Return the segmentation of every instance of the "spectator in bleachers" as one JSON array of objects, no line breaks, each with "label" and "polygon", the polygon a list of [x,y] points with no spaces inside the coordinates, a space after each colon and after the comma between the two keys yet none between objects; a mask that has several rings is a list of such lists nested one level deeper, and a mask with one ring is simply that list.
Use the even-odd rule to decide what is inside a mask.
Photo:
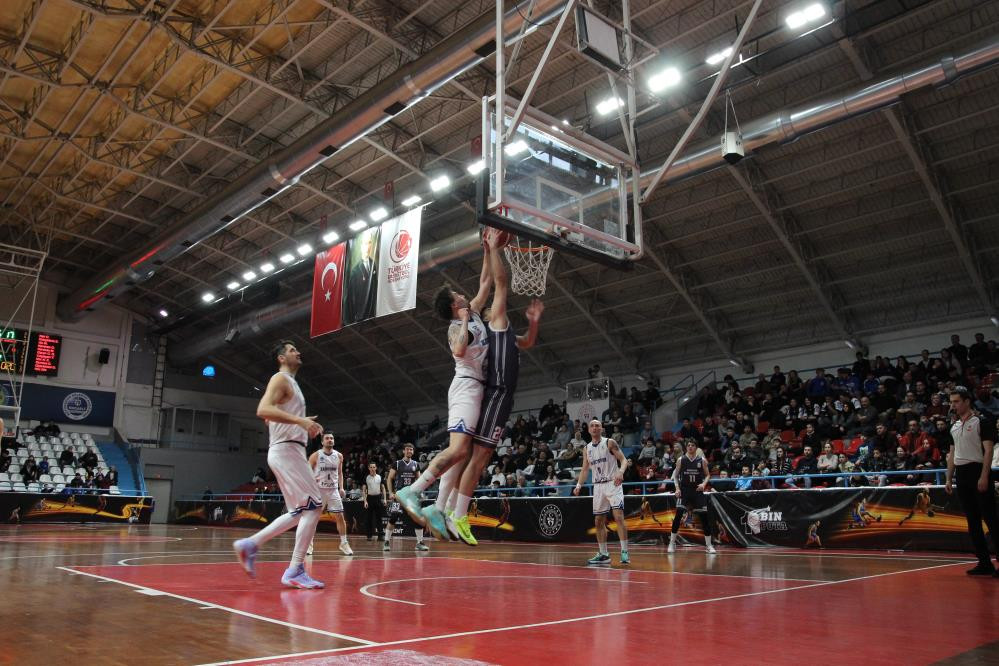
[{"label": "spectator in bleachers", "polygon": [[822,453],[818,458],[817,465],[820,473],[834,473],[839,470],[839,457],[834,452],[831,442],[826,441],[822,446]]},{"label": "spectator in bleachers", "polygon": [[74,466],[76,462],[76,458],[72,450],[67,447],[61,453],[59,457],[59,462],[60,466],[65,467],[70,467]]},{"label": "spectator in bleachers", "polygon": [[814,377],[809,380],[805,386],[805,395],[813,400],[821,400],[830,391],[830,384],[826,377],[824,368],[816,368]]},{"label": "spectator in bleachers", "polygon": [[969,351],[967,347],[960,343],[960,336],[954,333],[951,337],[951,345],[946,349],[960,364],[962,368],[968,366]]},{"label": "spectator in bleachers", "polygon": [[918,420],[910,419],[907,424],[908,428],[905,433],[898,435],[898,445],[904,448],[908,454],[914,453],[917,449],[921,448],[924,443],[928,443],[934,449],[936,444],[932,437],[928,433],[921,430]]},{"label": "spectator in bleachers", "polygon": [[40,474],[37,463],[33,455],[29,455],[26,461],[21,466],[21,470],[20,472],[23,478],[23,482],[27,484],[38,481]]},{"label": "spectator in bleachers", "polygon": [[94,448],[91,448],[80,457],[80,463],[83,468],[89,471],[94,469],[98,464],[99,460]]},{"label": "spectator in bleachers", "polygon": [[790,474],[792,470],[792,460],[787,456],[786,451],[783,446],[777,445],[774,449],[775,455],[774,460],[770,466],[771,475],[778,476],[784,476]]},{"label": "spectator in bleachers", "polygon": [[77,489],[81,489],[86,487],[86,483],[79,473],[76,473],[73,478],[68,485],[73,488]]},{"label": "spectator in bleachers", "polygon": [[779,391],[786,385],[786,377],[782,372],[780,366],[775,365],[769,381],[771,387]]},{"label": "spectator in bleachers", "polygon": [[[796,462],[794,466],[794,474],[797,476],[809,475],[818,473],[818,466],[816,457],[814,455],[812,447],[806,446],[801,457]],[[803,486],[808,489],[813,485],[810,477],[806,476],[803,480]]]},{"label": "spectator in bleachers", "polygon": [[265,482],[266,473],[262,467],[258,467],[251,480],[251,483],[256,484]]},{"label": "spectator in bleachers", "polygon": [[940,393],[933,393],[930,397],[928,405],[923,414],[931,418],[942,417],[948,417],[949,413],[949,405],[945,404],[944,400]]},{"label": "spectator in bleachers", "polygon": [[645,439],[642,443],[642,447],[638,456],[638,460],[640,464],[646,464],[652,461],[656,456],[656,448],[653,440],[649,439]]},{"label": "spectator in bleachers", "polygon": [[553,447],[560,450],[571,440],[572,436],[567,426],[563,423],[558,429],[553,440]]},{"label": "spectator in bleachers", "polygon": [[[908,453],[903,446],[899,445],[895,450],[894,456],[890,460],[888,465],[889,469],[896,471],[904,471],[913,469],[914,465]],[[911,484],[915,482],[915,476],[911,474],[903,476],[901,475],[893,475],[890,480],[890,483],[904,483]]]},{"label": "spectator in bleachers", "polygon": [[878,411],[879,418],[883,420],[893,420],[898,403],[893,395],[887,390],[887,386],[883,383],[879,383],[875,394],[869,398],[871,403]]},{"label": "spectator in bleachers", "polygon": [[924,412],[925,406],[917,402],[913,391],[909,391],[905,395],[904,401],[898,407],[896,411],[897,418],[900,430],[903,424],[914,418],[918,421],[918,417]]},{"label": "spectator in bleachers", "polygon": [[111,484],[108,482],[106,472],[105,470],[97,470],[93,479],[93,487],[100,490],[105,490],[109,489]]},{"label": "spectator in bleachers", "polygon": [[7,449],[3,449],[0,452],[0,472],[4,473],[9,471],[10,466],[12,461],[12,457]]},{"label": "spectator in bleachers", "polygon": [[883,454],[893,450],[897,444],[897,438],[893,436],[884,423],[878,423],[874,429],[874,434],[872,444],[872,448],[881,450]]},{"label": "spectator in bleachers", "polygon": [[736,442],[729,450],[726,454],[724,460],[724,469],[728,470],[730,477],[740,472],[742,467],[746,462],[745,455],[740,445]]},{"label": "spectator in bleachers", "polygon": [[38,463],[38,467],[39,475],[48,474],[50,469],[50,464],[47,459],[43,457]]}]

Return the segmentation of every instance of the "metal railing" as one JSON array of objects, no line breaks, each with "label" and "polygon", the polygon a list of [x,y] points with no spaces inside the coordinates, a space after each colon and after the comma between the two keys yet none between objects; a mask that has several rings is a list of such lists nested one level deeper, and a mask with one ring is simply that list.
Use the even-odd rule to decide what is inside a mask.
[{"label": "metal railing", "polygon": [[[854,487],[850,482],[850,478],[863,477],[864,486],[890,486],[891,477],[916,477],[912,485],[926,485],[926,477],[934,479],[931,485],[944,486],[946,468],[931,468],[919,470],[897,470],[823,473],[815,474],[787,474],[752,477],[711,477],[708,483],[712,485],[711,492],[748,492],[764,490],[790,490],[811,489],[820,490],[827,487],[815,484],[813,480],[834,479],[834,484],[826,489]],[[558,496],[569,496],[576,483],[562,483],[555,485],[536,485],[492,488],[480,487],[475,490],[475,497],[538,497],[551,496],[551,490]],[[181,496],[180,501],[260,501],[283,500],[283,496],[278,493],[260,495],[245,493],[212,494],[210,499],[195,495]],[[671,479],[660,479],[621,483],[627,493],[628,489],[640,489],[643,494],[670,494],[675,492],[675,482]],[[735,487],[738,481],[769,481],[772,488],[758,489],[749,488],[740,490]],[[588,496],[593,484],[588,482],[581,485]],[[430,490],[424,492],[427,498],[436,498],[436,491]],[[733,486],[720,491],[715,485]],[[789,482],[795,484],[788,488],[779,487]],[[999,467],[993,467],[993,472],[999,472]],[[804,483],[806,479],[811,482],[807,487]]]}]

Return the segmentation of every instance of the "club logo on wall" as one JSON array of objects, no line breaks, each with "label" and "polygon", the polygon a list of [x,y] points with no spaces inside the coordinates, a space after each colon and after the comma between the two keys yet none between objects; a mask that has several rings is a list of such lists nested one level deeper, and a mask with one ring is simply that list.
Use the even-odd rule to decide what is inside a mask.
[{"label": "club logo on wall", "polygon": [[554,504],[548,504],[542,508],[539,517],[539,530],[545,536],[550,538],[556,536],[562,528],[563,522],[563,516],[559,507]]},{"label": "club logo on wall", "polygon": [[580,405],[578,413],[580,421],[585,423],[597,417],[597,411],[595,406],[591,402],[587,402]]},{"label": "club logo on wall", "polygon": [[69,419],[73,421],[80,421],[86,419],[91,413],[93,406],[91,399],[87,394],[80,392],[72,392],[66,396],[62,403],[62,410],[64,415]]},{"label": "club logo on wall", "polygon": [[742,520],[745,527],[746,534],[758,535],[762,532],[767,531],[788,531],[788,526],[783,517],[783,512],[779,511],[772,511],[770,506],[762,508],[751,510],[746,513]]}]

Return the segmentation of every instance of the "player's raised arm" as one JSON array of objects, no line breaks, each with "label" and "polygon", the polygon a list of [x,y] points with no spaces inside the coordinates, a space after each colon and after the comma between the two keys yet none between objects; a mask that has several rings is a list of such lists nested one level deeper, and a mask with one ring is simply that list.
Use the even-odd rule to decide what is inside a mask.
[{"label": "player's raised arm", "polygon": [[[477,313],[481,313],[489,296],[493,283],[492,269],[484,248],[484,253],[482,269],[480,273],[480,278],[478,291],[469,303],[470,309]],[[485,233],[488,235],[489,229],[487,228]]]},{"label": "player's raised arm", "polygon": [[527,309],[525,313],[528,323],[528,330],[526,334],[518,336],[516,341],[519,349],[525,350],[534,346],[537,338],[541,317],[544,310],[544,303],[539,299],[533,299]]},{"label": "player's raised arm", "polygon": [[470,314],[468,308],[462,308],[459,312],[460,324],[451,323],[448,333],[449,345],[453,355],[456,357],[463,357],[467,348],[469,335],[468,330],[468,326]]},{"label": "player's raised arm", "polygon": [[490,308],[490,325],[495,330],[504,330],[508,327],[507,308],[507,303],[509,292],[509,282],[507,272],[502,260],[499,245],[500,235],[495,229],[488,229],[484,237],[486,251],[485,262],[489,264],[493,283],[495,289]]}]

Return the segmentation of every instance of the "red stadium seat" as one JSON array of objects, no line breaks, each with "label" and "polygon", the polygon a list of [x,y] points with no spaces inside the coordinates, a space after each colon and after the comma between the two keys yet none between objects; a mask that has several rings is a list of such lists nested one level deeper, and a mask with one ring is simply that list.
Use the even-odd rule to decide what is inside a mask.
[{"label": "red stadium seat", "polygon": [[780,435],[781,442],[788,443],[795,438],[795,434],[793,430],[783,430]]},{"label": "red stadium seat", "polygon": [[833,449],[834,453],[839,454],[844,453],[844,443],[842,439],[836,439],[831,442]]},{"label": "red stadium seat", "polygon": [[760,421],[757,425],[756,432],[759,434],[765,434],[769,431],[770,423],[767,421]]},{"label": "red stadium seat", "polygon": [[747,387],[743,389],[741,391],[743,397],[755,396],[755,388],[753,387]]},{"label": "red stadium seat", "polygon": [[860,447],[864,439],[857,437],[851,440],[849,445],[845,452],[848,455],[852,455],[856,454]]}]

